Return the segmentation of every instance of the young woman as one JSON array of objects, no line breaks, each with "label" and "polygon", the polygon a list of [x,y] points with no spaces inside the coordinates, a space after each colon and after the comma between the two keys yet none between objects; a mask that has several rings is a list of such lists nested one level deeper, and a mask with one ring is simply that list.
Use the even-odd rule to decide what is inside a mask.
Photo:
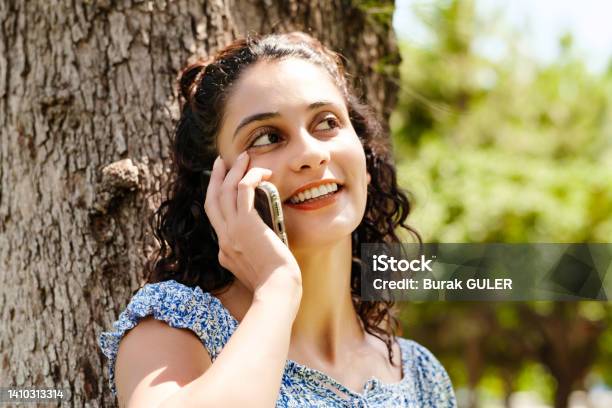
[{"label": "young woman", "polygon": [[[137,292],[110,332],[101,334],[100,346],[110,361],[110,385],[123,407],[452,407],[456,405],[451,383],[443,367],[428,350],[412,341],[394,336],[397,326],[389,302],[364,302],[360,300],[359,244],[369,242],[399,242],[395,228],[404,225],[410,206],[406,196],[398,187],[388,139],[369,108],[359,102],[347,82],[340,57],[312,37],[298,32],[238,40],[219,52],[212,60],[199,62],[186,68],[181,75],[182,111],[173,142],[174,179],[168,198],[156,212],[154,229],[161,246],[147,284]],[[263,179],[275,184],[281,196],[289,246],[285,246],[254,210],[254,190]]]}]

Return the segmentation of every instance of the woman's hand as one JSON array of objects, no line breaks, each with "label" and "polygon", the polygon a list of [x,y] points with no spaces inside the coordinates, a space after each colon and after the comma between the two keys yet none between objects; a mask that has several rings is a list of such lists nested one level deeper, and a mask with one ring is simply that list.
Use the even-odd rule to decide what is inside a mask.
[{"label": "woman's hand", "polygon": [[269,169],[255,167],[248,170],[249,156],[244,151],[237,159],[232,168],[227,172],[226,165],[219,156],[215,161],[206,194],[204,209],[218,237],[219,249],[219,262],[256,295],[264,291],[276,292],[291,289],[290,294],[296,289],[301,293],[301,273],[295,258],[289,249],[274,232],[263,221],[254,207],[255,188],[262,180],[269,179],[272,173]]}]

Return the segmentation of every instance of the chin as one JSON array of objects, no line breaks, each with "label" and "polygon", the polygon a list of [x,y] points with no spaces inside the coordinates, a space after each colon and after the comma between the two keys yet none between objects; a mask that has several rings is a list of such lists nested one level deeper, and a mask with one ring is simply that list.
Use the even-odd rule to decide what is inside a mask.
[{"label": "chin", "polygon": [[352,232],[358,227],[359,222],[344,222],[340,223],[334,223],[326,225],[312,226],[307,228],[300,226],[300,228],[291,228],[289,225],[287,229],[288,239],[291,249],[301,249],[321,247],[335,244],[344,238],[351,237]]}]

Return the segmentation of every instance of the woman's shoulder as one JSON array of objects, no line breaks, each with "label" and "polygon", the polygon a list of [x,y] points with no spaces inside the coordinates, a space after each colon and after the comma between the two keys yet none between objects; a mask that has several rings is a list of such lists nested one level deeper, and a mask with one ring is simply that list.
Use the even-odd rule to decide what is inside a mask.
[{"label": "woman's shoulder", "polygon": [[415,341],[405,338],[398,337],[397,339],[402,351],[402,356],[404,371],[404,376],[411,378],[415,385],[417,390],[421,390],[423,399],[429,406],[444,407],[452,407],[456,406],[456,401],[452,384],[447,372],[443,366],[430,350]]},{"label": "woman's shoulder", "polygon": [[199,287],[191,287],[173,280],[145,284],[135,293],[124,310],[119,317],[119,323],[129,324],[136,323],[140,318],[151,315],[158,320],[163,320],[174,327],[186,328],[182,326],[194,324],[196,317],[202,318],[211,317],[220,312],[221,308],[210,293],[204,291]]},{"label": "woman's shoulder", "polygon": [[173,280],[146,284],[137,291],[112,325],[112,329],[99,335],[98,344],[104,355],[109,359],[111,388],[114,392],[114,366],[120,342],[127,332],[137,326],[141,320],[149,316],[165,323],[173,328],[188,329],[194,332],[208,352],[213,362],[227,342],[234,329],[232,320],[223,307],[219,300],[199,287],[191,287]]},{"label": "woman's shoulder", "polygon": [[416,364],[421,365],[441,365],[437,359],[429,349],[415,341],[407,338],[400,337],[396,337],[403,354],[408,357],[408,360]]},{"label": "woman's shoulder", "polygon": [[418,372],[424,375],[437,376],[441,374],[446,375],[446,371],[442,365],[429,349],[413,340],[401,337],[397,337],[398,342],[402,351],[402,359],[406,368],[413,372]]},{"label": "woman's shoulder", "polygon": [[101,337],[101,342],[108,341],[114,338],[119,338],[128,330],[136,326],[144,317],[151,316],[158,320],[163,321],[174,328],[184,328],[193,330],[202,340],[206,340],[212,328],[215,333],[231,324],[231,320],[219,300],[199,287],[191,287],[173,280],[145,284],[133,295],[128,304],[113,324],[114,331],[104,333]]}]

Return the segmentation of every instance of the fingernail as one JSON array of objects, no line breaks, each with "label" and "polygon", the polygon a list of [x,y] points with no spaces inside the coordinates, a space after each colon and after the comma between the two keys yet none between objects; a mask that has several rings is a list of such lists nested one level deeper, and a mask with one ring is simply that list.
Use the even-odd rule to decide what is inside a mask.
[{"label": "fingernail", "polygon": [[245,151],[244,151],[238,156],[238,160],[243,160],[247,158],[248,156],[247,152]]}]

